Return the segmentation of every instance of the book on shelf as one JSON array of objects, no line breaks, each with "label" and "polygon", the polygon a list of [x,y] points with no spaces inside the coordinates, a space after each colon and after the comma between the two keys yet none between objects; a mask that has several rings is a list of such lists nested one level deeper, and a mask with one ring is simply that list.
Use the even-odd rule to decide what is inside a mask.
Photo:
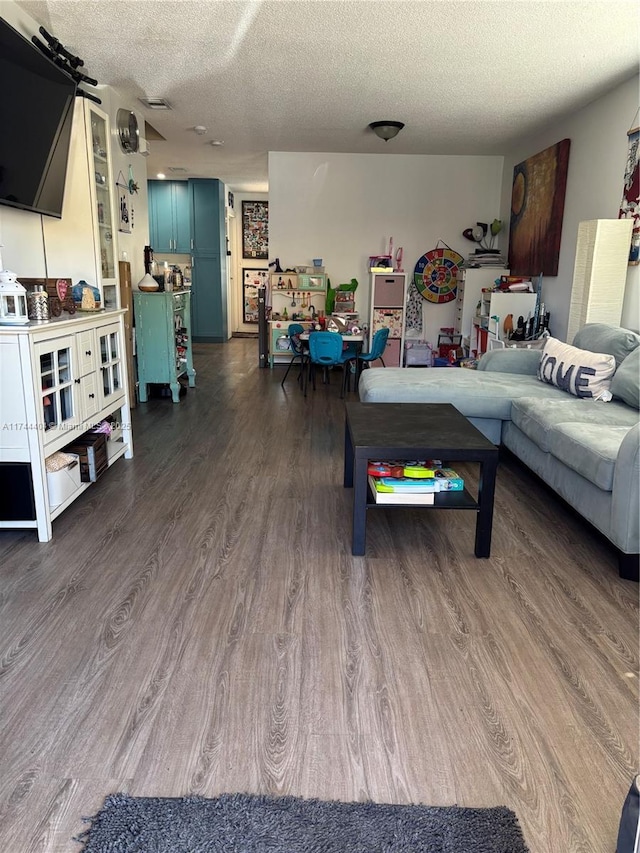
[{"label": "book on shelf", "polygon": [[375,477],[369,476],[369,483],[375,502],[379,504],[398,505],[431,505],[435,503],[435,492],[398,492],[380,491]]},{"label": "book on shelf", "polygon": [[470,254],[465,263],[465,267],[496,267],[505,268],[506,264],[506,260],[504,256],[500,255],[482,255]]},{"label": "book on shelf", "polygon": [[434,493],[439,491],[439,484],[434,478],[416,479],[405,477],[400,478],[388,477],[373,477],[379,492],[392,493]]},{"label": "book on shelf", "polygon": [[453,469],[445,468],[440,468],[435,471],[435,477],[439,491],[462,491],[464,488],[464,480]]}]

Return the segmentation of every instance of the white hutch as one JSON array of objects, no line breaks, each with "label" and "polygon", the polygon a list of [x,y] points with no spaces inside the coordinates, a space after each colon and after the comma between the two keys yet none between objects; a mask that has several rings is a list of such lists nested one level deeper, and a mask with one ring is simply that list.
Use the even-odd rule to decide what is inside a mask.
[{"label": "white hutch", "polygon": [[[41,217],[49,270],[65,269],[74,282],[82,277],[96,284],[101,294],[102,311],[63,314],[47,321],[33,321],[24,325],[0,325],[0,528],[34,528],[41,542],[52,539],[52,523],[92,482],[81,482],[60,501],[47,476],[46,459],[108,417],[114,428],[107,443],[108,466],[123,456],[129,458],[134,454],[131,435],[124,316],[126,311],[120,309],[114,194],[115,186],[111,165],[112,138],[108,115],[89,102],[76,101],[62,220]],[[20,269],[13,269],[20,281]]]}]

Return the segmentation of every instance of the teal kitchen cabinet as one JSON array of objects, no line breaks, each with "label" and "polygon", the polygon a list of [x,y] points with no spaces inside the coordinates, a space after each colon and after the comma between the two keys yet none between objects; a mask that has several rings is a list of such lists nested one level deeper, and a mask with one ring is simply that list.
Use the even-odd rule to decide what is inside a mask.
[{"label": "teal kitchen cabinet", "polygon": [[151,245],[157,253],[179,253],[190,254],[192,271],[192,320],[194,340],[198,342],[224,343],[229,339],[225,205],[225,185],[217,179],[189,179],[185,181],[149,181],[149,217]]},{"label": "teal kitchen cabinet", "polygon": [[189,183],[191,203],[191,226],[192,252],[196,254],[209,253],[221,255],[225,242],[225,236],[224,185],[217,179],[190,179]]},{"label": "teal kitchen cabinet", "polygon": [[137,291],[133,293],[139,391],[140,402],[146,402],[148,398],[148,383],[170,384],[173,402],[179,402],[180,385],[178,380],[181,375],[187,374],[190,388],[195,386],[195,373],[192,356],[191,307],[191,293],[187,290],[168,292],[145,292]]},{"label": "teal kitchen cabinet", "polygon": [[198,256],[194,255],[192,265],[192,321],[193,337],[196,342],[217,343],[223,343],[229,338],[226,332],[228,324],[227,319],[226,286],[223,288],[221,256],[212,254],[208,256]]},{"label": "teal kitchen cabinet", "polygon": [[150,241],[155,252],[189,254],[191,247],[190,196],[188,181],[174,181],[154,180],[148,182]]},{"label": "teal kitchen cabinet", "polygon": [[192,315],[194,340],[198,342],[224,343],[228,338],[227,271],[226,240],[224,206],[224,184],[216,179],[189,179],[191,209],[192,265],[192,290],[193,296]]}]

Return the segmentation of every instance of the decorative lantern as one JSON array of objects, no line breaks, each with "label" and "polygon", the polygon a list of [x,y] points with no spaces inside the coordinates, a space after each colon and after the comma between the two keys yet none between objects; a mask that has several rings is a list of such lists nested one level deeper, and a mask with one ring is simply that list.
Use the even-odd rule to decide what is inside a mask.
[{"label": "decorative lantern", "polygon": [[26,289],[18,282],[15,274],[7,270],[1,270],[0,275],[0,325],[20,325],[29,323]]}]

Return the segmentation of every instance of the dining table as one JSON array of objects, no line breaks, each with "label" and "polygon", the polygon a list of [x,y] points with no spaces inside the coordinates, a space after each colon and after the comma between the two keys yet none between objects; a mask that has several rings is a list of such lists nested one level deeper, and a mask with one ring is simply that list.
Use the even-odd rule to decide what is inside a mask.
[{"label": "dining table", "polygon": [[[333,334],[337,334],[341,336],[344,342],[348,343],[352,342],[361,344],[360,350],[367,337],[364,333],[353,334],[348,332],[332,332]],[[315,332],[301,332],[298,338],[302,341],[308,342],[310,334]]]},{"label": "dining table", "polygon": [[[347,331],[341,332],[330,330],[324,330],[340,336],[345,344],[353,343],[356,344],[356,355],[362,351],[364,345],[368,338],[367,334],[363,332],[351,333]],[[308,345],[310,335],[314,334],[314,331],[306,331],[299,334],[299,340]],[[359,377],[357,368],[358,362],[356,356],[356,389]]]}]

